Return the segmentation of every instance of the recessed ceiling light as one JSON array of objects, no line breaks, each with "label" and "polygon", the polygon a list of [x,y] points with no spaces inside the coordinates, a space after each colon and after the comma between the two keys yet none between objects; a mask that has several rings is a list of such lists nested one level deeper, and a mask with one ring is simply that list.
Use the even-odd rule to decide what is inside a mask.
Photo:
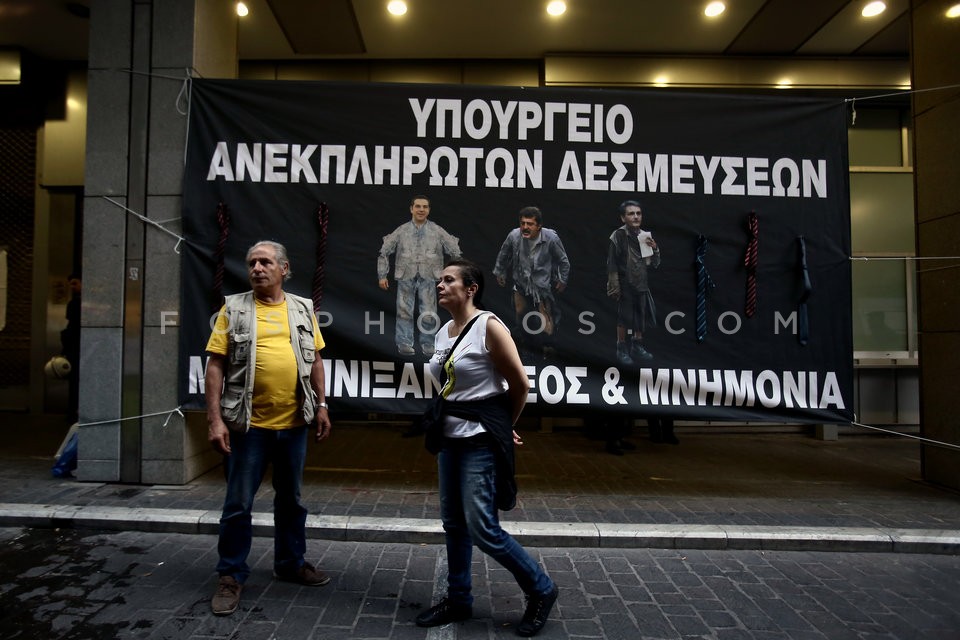
[{"label": "recessed ceiling light", "polygon": [[387,9],[391,14],[396,16],[400,16],[404,15],[407,11],[407,4],[402,0],[391,0],[387,5]]},{"label": "recessed ceiling light", "polygon": [[669,82],[669,77],[666,75],[658,75],[653,81],[653,85],[660,87],[668,86]]},{"label": "recessed ceiling light", "polygon": [[946,16],[949,18],[955,18],[960,17],[960,4],[956,4],[949,8],[946,12]]},{"label": "recessed ceiling light", "polygon": [[725,6],[724,2],[715,1],[708,4],[704,10],[704,14],[708,17],[717,17],[725,11]]},{"label": "recessed ceiling light", "polygon": [[247,16],[249,12],[248,8],[244,2],[237,2],[236,7],[236,12],[238,16],[243,17]]},{"label": "recessed ceiling light", "polygon": [[793,83],[790,78],[783,78],[778,80],[776,84],[777,88],[789,88]]},{"label": "recessed ceiling light", "polygon": [[884,12],[886,8],[886,4],[880,0],[871,2],[864,6],[862,13],[862,17],[874,17]]},{"label": "recessed ceiling light", "polygon": [[566,2],[563,0],[553,0],[547,4],[546,10],[549,15],[554,16],[559,16],[566,12]]}]

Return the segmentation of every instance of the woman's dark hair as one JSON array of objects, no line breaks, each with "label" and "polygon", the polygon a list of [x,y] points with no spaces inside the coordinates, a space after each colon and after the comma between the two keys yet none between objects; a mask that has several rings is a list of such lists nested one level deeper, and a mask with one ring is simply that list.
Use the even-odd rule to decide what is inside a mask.
[{"label": "woman's dark hair", "polygon": [[484,276],[480,267],[475,263],[469,260],[461,258],[449,260],[444,267],[456,267],[465,286],[477,285],[477,291],[474,297],[474,305],[479,309],[483,309],[482,298],[484,290]]}]

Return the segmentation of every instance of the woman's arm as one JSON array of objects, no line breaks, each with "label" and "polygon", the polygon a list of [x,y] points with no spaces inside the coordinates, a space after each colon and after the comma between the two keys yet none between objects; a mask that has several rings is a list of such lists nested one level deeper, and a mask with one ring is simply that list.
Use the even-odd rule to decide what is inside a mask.
[{"label": "woman's arm", "polygon": [[508,331],[500,321],[490,315],[487,320],[486,345],[495,368],[507,381],[512,410],[512,424],[516,423],[525,404],[530,386],[528,378],[521,361],[516,347]]}]

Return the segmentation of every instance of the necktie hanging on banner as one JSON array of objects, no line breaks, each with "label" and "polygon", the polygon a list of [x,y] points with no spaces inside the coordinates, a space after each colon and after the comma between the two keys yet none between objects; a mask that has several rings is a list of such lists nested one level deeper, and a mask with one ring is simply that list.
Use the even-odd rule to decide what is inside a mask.
[{"label": "necktie hanging on banner", "polygon": [[319,205],[317,212],[318,226],[318,237],[316,249],[316,264],[312,284],[312,299],[315,313],[319,312],[323,295],[323,291],[325,280],[325,266],[327,247],[327,238],[329,218],[329,209],[327,204],[324,202]]},{"label": "necktie hanging on banner", "polygon": [[707,247],[707,238],[701,234],[697,239],[695,262],[697,283],[696,296],[696,333],[698,342],[703,342],[707,334],[706,300],[707,293],[716,286],[706,268],[705,259]]},{"label": "necktie hanging on banner", "polygon": [[798,340],[801,345],[806,345],[809,339],[809,321],[808,316],[807,301],[811,294],[812,290],[812,285],[809,274],[805,241],[803,236],[798,236],[799,256],[799,265],[801,285],[802,289],[798,304]]},{"label": "necktie hanging on banner", "polygon": [[757,308],[757,277],[758,255],[758,240],[759,234],[758,217],[756,213],[752,211],[749,215],[748,220],[748,228],[749,238],[744,263],[746,270],[746,286],[745,315],[748,317],[755,315]]},{"label": "necktie hanging on banner", "polygon": [[217,310],[222,306],[224,298],[222,291],[225,271],[225,249],[230,227],[230,217],[228,209],[225,203],[221,201],[217,207],[216,214],[219,232],[215,253],[215,269],[213,285],[213,309]]}]

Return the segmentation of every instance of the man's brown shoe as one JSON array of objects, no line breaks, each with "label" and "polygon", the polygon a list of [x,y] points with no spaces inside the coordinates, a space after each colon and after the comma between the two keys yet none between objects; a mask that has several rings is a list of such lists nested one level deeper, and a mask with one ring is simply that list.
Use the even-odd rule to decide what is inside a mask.
[{"label": "man's brown shoe", "polygon": [[211,601],[211,608],[214,615],[219,615],[223,616],[232,614],[238,608],[242,586],[236,579],[231,576],[220,576],[216,591]]},{"label": "man's brown shoe", "polygon": [[305,561],[294,574],[285,575],[275,574],[279,580],[296,583],[306,586],[321,586],[327,584],[330,580],[329,576],[309,563]]}]

